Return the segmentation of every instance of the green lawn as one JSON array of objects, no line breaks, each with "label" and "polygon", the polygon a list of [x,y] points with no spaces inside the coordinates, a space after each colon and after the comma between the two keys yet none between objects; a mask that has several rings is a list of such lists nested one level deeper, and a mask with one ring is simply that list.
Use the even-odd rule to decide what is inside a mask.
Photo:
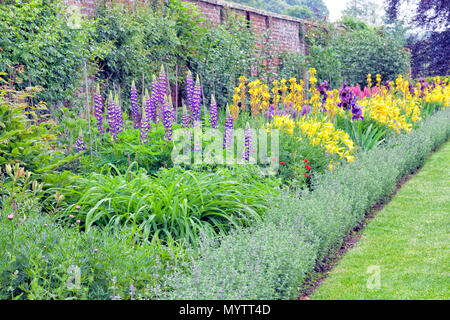
[{"label": "green lawn", "polygon": [[[366,227],[359,242],[337,264],[311,298],[316,299],[449,299],[450,273],[449,235],[450,209],[450,144],[448,141],[438,152],[434,153],[417,175],[404,185],[390,203],[386,205]],[[377,272],[379,281],[377,286]]]}]

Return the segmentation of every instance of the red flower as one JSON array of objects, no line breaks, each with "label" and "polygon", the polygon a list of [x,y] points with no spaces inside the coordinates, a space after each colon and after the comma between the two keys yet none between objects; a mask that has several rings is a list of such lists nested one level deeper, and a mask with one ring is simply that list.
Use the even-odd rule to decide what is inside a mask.
[{"label": "red flower", "polygon": [[307,163],[306,166],[305,166],[307,170],[311,170],[311,168]]},{"label": "red flower", "polygon": [[303,161],[308,164],[311,163],[306,159]]},{"label": "red flower", "polygon": [[281,161],[280,164],[283,165],[286,163],[283,161]]},{"label": "red flower", "polygon": [[307,178],[311,177],[306,173],[304,173],[305,177]]}]

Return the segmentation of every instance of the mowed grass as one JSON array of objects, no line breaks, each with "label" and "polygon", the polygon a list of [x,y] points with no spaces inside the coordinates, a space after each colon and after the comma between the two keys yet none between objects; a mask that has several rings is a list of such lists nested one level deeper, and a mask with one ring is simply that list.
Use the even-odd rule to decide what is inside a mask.
[{"label": "mowed grass", "polygon": [[318,299],[449,299],[450,271],[449,239],[450,205],[450,141],[427,160],[423,168],[401,188],[395,197],[376,216],[366,227],[359,242],[337,264],[311,298]]}]

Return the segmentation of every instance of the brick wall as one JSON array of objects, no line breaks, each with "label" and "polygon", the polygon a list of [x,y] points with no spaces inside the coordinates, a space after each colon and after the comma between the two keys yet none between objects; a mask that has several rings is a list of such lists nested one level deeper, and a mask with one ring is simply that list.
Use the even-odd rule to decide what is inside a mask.
[{"label": "brick wall", "polygon": [[[224,12],[230,10],[239,16],[249,21],[255,32],[261,36],[269,29],[268,35],[270,34],[269,40],[273,42],[276,50],[293,52],[305,54],[307,49],[301,34],[303,34],[303,28],[307,22],[296,18],[282,15],[230,2],[219,0],[181,0],[194,4],[205,16],[208,20],[214,24],[220,24],[223,19]],[[81,12],[89,16],[93,16],[95,3],[101,0],[64,0],[67,4],[81,7]],[[148,2],[152,0],[107,0],[107,2],[122,2],[133,8],[135,1],[144,2]],[[258,45],[260,46],[267,40],[259,37]]]},{"label": "brick wall", "polygon": [[[221,10],[229,9],[235,12],[239,15],[250,21],[250,23],[255,32],[261,36],[267,31],[270,35],[269,40],[273,41],[277,50],[293,52],[305,54],[306,45],[301,35],[303,32],[303,27],[306,22],[300,19],[292,17],[277,14],[230,2],[219,0],[183,0],[192,3],[194,3],[197,7],[209,20],[215,24],[221,23]],[[260,37],[259,44],[265,40]]]}]

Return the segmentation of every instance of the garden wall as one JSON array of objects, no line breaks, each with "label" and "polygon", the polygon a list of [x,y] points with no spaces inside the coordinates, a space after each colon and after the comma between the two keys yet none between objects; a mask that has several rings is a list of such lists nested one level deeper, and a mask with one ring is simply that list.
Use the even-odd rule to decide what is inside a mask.
[{"label": "garden wall", "polygon": [[[236,16],[240,16],[247,20],[259,35],[258,47],[269,40],[273,43],[278,51],[285,51],[299,53],[307,55],[307,46],[303,37],[305,26],[308,22],[297,18],[278,14],[262,10],[257,9],[239,4],[220,0],[181,0],[192,3],[196,5],[200,12],[204,14],[208,20],[215,24],[221,24],[228,12],[233,12]],[[94,14],[96,4],[104,0],[64,0],[69,5],[75,5],[81,8],[81,13],[90,16]],[[128,0],[106,0],[108,2],[126,2],[131,8],[136,2]],[[143,2],[149,2],[149,0],[140,0]],[[266,37],[262,36],[266,33]]]}]

